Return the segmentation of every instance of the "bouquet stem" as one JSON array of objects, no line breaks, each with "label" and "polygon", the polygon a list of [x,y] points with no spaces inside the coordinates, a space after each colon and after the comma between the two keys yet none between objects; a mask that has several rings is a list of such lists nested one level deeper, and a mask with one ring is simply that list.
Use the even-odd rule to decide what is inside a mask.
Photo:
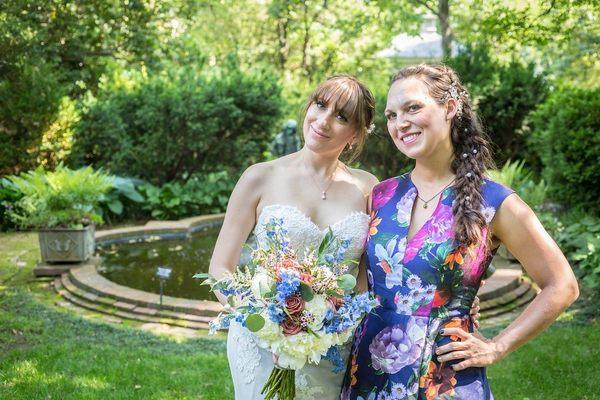
[{"label": "bouquet stem", "polygon": [[276,398],[279,400],[294,400],[295,396],[295,370],[277,368],[279,367],[274,367],[267,381],[263,387],[261,393],[265,395],[265,400],[271,400]]}]

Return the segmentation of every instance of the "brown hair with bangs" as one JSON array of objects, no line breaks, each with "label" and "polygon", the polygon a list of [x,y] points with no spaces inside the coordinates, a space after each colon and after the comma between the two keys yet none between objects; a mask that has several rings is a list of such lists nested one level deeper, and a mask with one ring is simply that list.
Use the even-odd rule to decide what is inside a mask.
[{"label": "brown hair with bangs", "polygon": [[318,86],[309,97],[303,111],[305,116],[310,106],[318,101],[322,101],[327,104],[335,103],[337,111],[341,114],[345,116],[348,120],[357,130],[355,146],[353,151],[349,152],[349,157],[348,162],[354,161],[362,151],[368,132],[369,128],[373,122],[375,110],[375,101],[373,95],[366,85],[353,76],[345,74],[330,76]]}]

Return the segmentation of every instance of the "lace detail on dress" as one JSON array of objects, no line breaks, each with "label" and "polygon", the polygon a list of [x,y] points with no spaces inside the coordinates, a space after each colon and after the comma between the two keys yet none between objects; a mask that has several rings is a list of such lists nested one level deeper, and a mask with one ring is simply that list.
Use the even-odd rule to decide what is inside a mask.
[{"label": "lace detail on dress", "polygon": [[[295,206],[274,204],[265,206],[258,218],[254,232],[259,247],[263,248],[267,247],[267,240],[264,227],[272,217],[281,218],[283,222],[283,226],[287,229],[291,247],[295,250],[300,258],[308,251],[317,247],[328,230],[327,228],[321,230],[311,219]],[[350,240],[350,245],[347,252],[347,259],[360,259],[364,249],[364,245],[367,237],[370,218],[365,212],[353,212],[329,227],[335,235],[342,240]]]},{"label": "lace detail on dress", "polygon": [[238,333],[235,337],[236,347],[237,349],[235,363],[236,368],[243,378],[245,383],[249,384],[254,381],[255,374],[255,370],[260,364],[261,358],[256,340],[254,336],[246,329],[241,326]]},{"label": "lace detail on dress", "polygon": [[295,380],[296,388],[296,393],[295,400],[313,400],[317,398],[317,395],[324,395],[324,388],[316,384],[309,374],[304,373],[300,370],[296,372]]}]

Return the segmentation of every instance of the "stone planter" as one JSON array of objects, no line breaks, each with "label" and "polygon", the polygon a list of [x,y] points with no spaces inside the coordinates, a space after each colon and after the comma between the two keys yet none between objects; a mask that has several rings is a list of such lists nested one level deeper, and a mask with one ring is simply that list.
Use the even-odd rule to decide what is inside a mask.
[{"label": "stone planter", "polygon": [[88,260],[93,254],[95,249],[94,234],[95,230],[93,226],[88,226],[82,229],[65,229],[59,228],[48,230],[43,230],[39,232],[39,239],[42,261],[44,263],[61,263],[82,262]]}]

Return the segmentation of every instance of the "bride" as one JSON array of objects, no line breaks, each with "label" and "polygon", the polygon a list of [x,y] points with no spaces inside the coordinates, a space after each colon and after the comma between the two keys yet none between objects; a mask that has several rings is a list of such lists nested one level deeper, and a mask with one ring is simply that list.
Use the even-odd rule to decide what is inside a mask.
[{"label": "bride", "polygon": [[[330,226],[337,238],[351,241],[347,255],[357,261],[361,257],[370,219],[367,213],[367,200],[372,188],[378,181],[371,173],[349,167],[338,159],[345,150],[355,157],[361,150],[374,116],[374,97],[365,85],[350,75],[332,76],[317,87],[308,99],[303,126],[304,146],[300,151],[273,161],[253,165],[244,172],[231,195],[222,227],[211,260],[209,273],[218,279],[227,271],[232,272],[238,262],[243,245],[253,228],[259,246],[267,244],[263,226],[272,217],[282,218],[293,248],[302,256],[303,252],[318,245]],[[262,399],[261,390],[273,367],[272,354],[258,347],[249,331],[233,323],[229,330],[227,350],[234,386],[236,399]],[[297,398],[331,400],[339,398],[343,373],[334,373],[331,362],[324,361],[317,365],[308,365],[296,373]],[[225,299],[218,295],[220,301],[225,305]],[[354,267],[353,273],[357,276],[358,268]]]}]

